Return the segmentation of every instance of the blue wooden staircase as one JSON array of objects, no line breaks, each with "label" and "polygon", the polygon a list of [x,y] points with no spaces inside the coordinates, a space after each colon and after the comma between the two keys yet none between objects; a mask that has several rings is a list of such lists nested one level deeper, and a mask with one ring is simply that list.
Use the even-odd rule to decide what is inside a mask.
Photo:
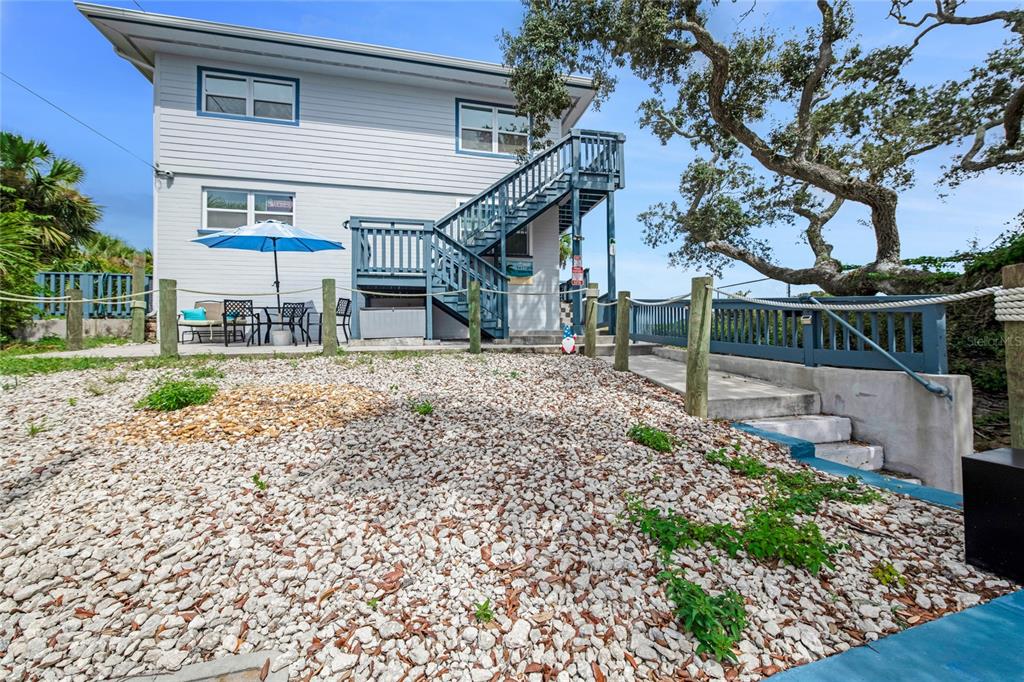
[{"label": "blue wooden staircase", "polygon": [[[558,206],[560,230],[578,229],[580,219],[610,193],[623,187],[623,135],[615,133],[575,130],[439,220],[427,220],[355,216],[348,221],[353,235],[353,288],[394,293],[419,293],[457,319],[468,324],[468,285],[473,280],[481,286],[481,331],[490,338],[508,337],[508,306],[505,245],[507,238],[553,207]],[[354,296],[353,331],[358,339],[358,297]],[[427,305],[427,336],[430,336],[432,305]]]}]

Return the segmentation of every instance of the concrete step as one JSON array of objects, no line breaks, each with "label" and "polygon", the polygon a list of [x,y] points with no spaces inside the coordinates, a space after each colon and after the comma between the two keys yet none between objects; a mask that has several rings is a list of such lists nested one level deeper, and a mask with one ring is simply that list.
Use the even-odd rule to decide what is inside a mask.
[{"label": "concrete step", "polygon": [[815,446],[815,457],[863,470],[876,471],[882,468],[884,463],[884,451],[882,445],[872,445],[847,442],[820,443]]},{"label": "concrete step", "polygon": [[780,417],[764,419],[750,420],[746,422],[756,428],[816,443],[832,443],[851,440],[851,422],[849,418],[829,415],[801,415],[790,417]]}]

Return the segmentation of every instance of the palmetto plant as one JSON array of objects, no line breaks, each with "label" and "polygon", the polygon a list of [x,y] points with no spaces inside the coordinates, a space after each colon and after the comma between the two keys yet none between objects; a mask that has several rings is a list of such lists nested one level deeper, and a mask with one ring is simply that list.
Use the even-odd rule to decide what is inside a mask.
[{"label": "palmetto plant", "polygon": [[[96,234],[95,226],[102,214],[101,208],[79,191],[78,186],[84,178],[84,170],[77,163],[56,156],[45,143],[5,131],[0,134],[0,290],[26,295],[38,294],[33,277],[41,265],[65,257]],[[5,302],[0,304],[0,344],[12,335],[15,329],[31,317],[32,304]]]},{"label": "palmetto plant", "polygon": [[44,142],[24,138],[14,133],[3,131],[0,135],[0,181],[5,189],[2,196],[4,214],[16,206],[30,213],[48,218],[30,223],[38,236],[37,248],[39,258],[43,261],[63,256],[71,245],[81,242],[96,234],[95,226],[102,214],[101,208],[79,191],[78,186],[85,178],[84,168],[71,160],[57,157]]}]

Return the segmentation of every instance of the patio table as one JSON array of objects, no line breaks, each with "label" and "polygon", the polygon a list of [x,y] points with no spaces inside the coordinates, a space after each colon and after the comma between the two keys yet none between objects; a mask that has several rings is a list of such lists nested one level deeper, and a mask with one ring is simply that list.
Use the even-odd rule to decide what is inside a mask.
[{"label": "patio table", "polygon": [[[262,311],[266,318],[266,325],[267,329],[264,338],[264,342],[269,344],[271,336],[272,326],[276,325],[282,328],[287,328],[287,323],[283,320],[281,312],[284,306],[268,305],[266,306],[254,306],[254,310]],[[308,336],[308,317],[311,311],[307,309],[301,317],[296,319],[296,325],[300,330],[300,334],[304,334]],[[273,316],[277,317],[276,321]]]}]

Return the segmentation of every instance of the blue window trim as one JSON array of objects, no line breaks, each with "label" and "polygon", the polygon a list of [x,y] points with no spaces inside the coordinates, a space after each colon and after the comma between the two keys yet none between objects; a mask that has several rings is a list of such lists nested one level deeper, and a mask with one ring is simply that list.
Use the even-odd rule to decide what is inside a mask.
[{"label": "blue window trim", "polygon": [[[517,159],[516,154],[511,154],[470,150],[462,150],[461,145],[460,122],[460,109],[462,104],[466,104],[508,109],[515,110],[517,105],[504,103],[489,102],[457,98],[455,100],[455,153],[460,155],[506,159]],[[528,134],[527,144],[528,148],[532,147],[532,139]]]},{"label": "blue window trim", "polygon": [[[259,73],[247,72],[213,67],[197,66],[196,109],[197,116],[215,118],[256,122],[292,126],[299,126],[300,120],[300,82],[298,78]],[[203,78],[206,73],[218,74],[216,73],[290,82],[294,84],[294,120],[290,121],[284,120],[232,114],[209,112],[203,110]]]}]

